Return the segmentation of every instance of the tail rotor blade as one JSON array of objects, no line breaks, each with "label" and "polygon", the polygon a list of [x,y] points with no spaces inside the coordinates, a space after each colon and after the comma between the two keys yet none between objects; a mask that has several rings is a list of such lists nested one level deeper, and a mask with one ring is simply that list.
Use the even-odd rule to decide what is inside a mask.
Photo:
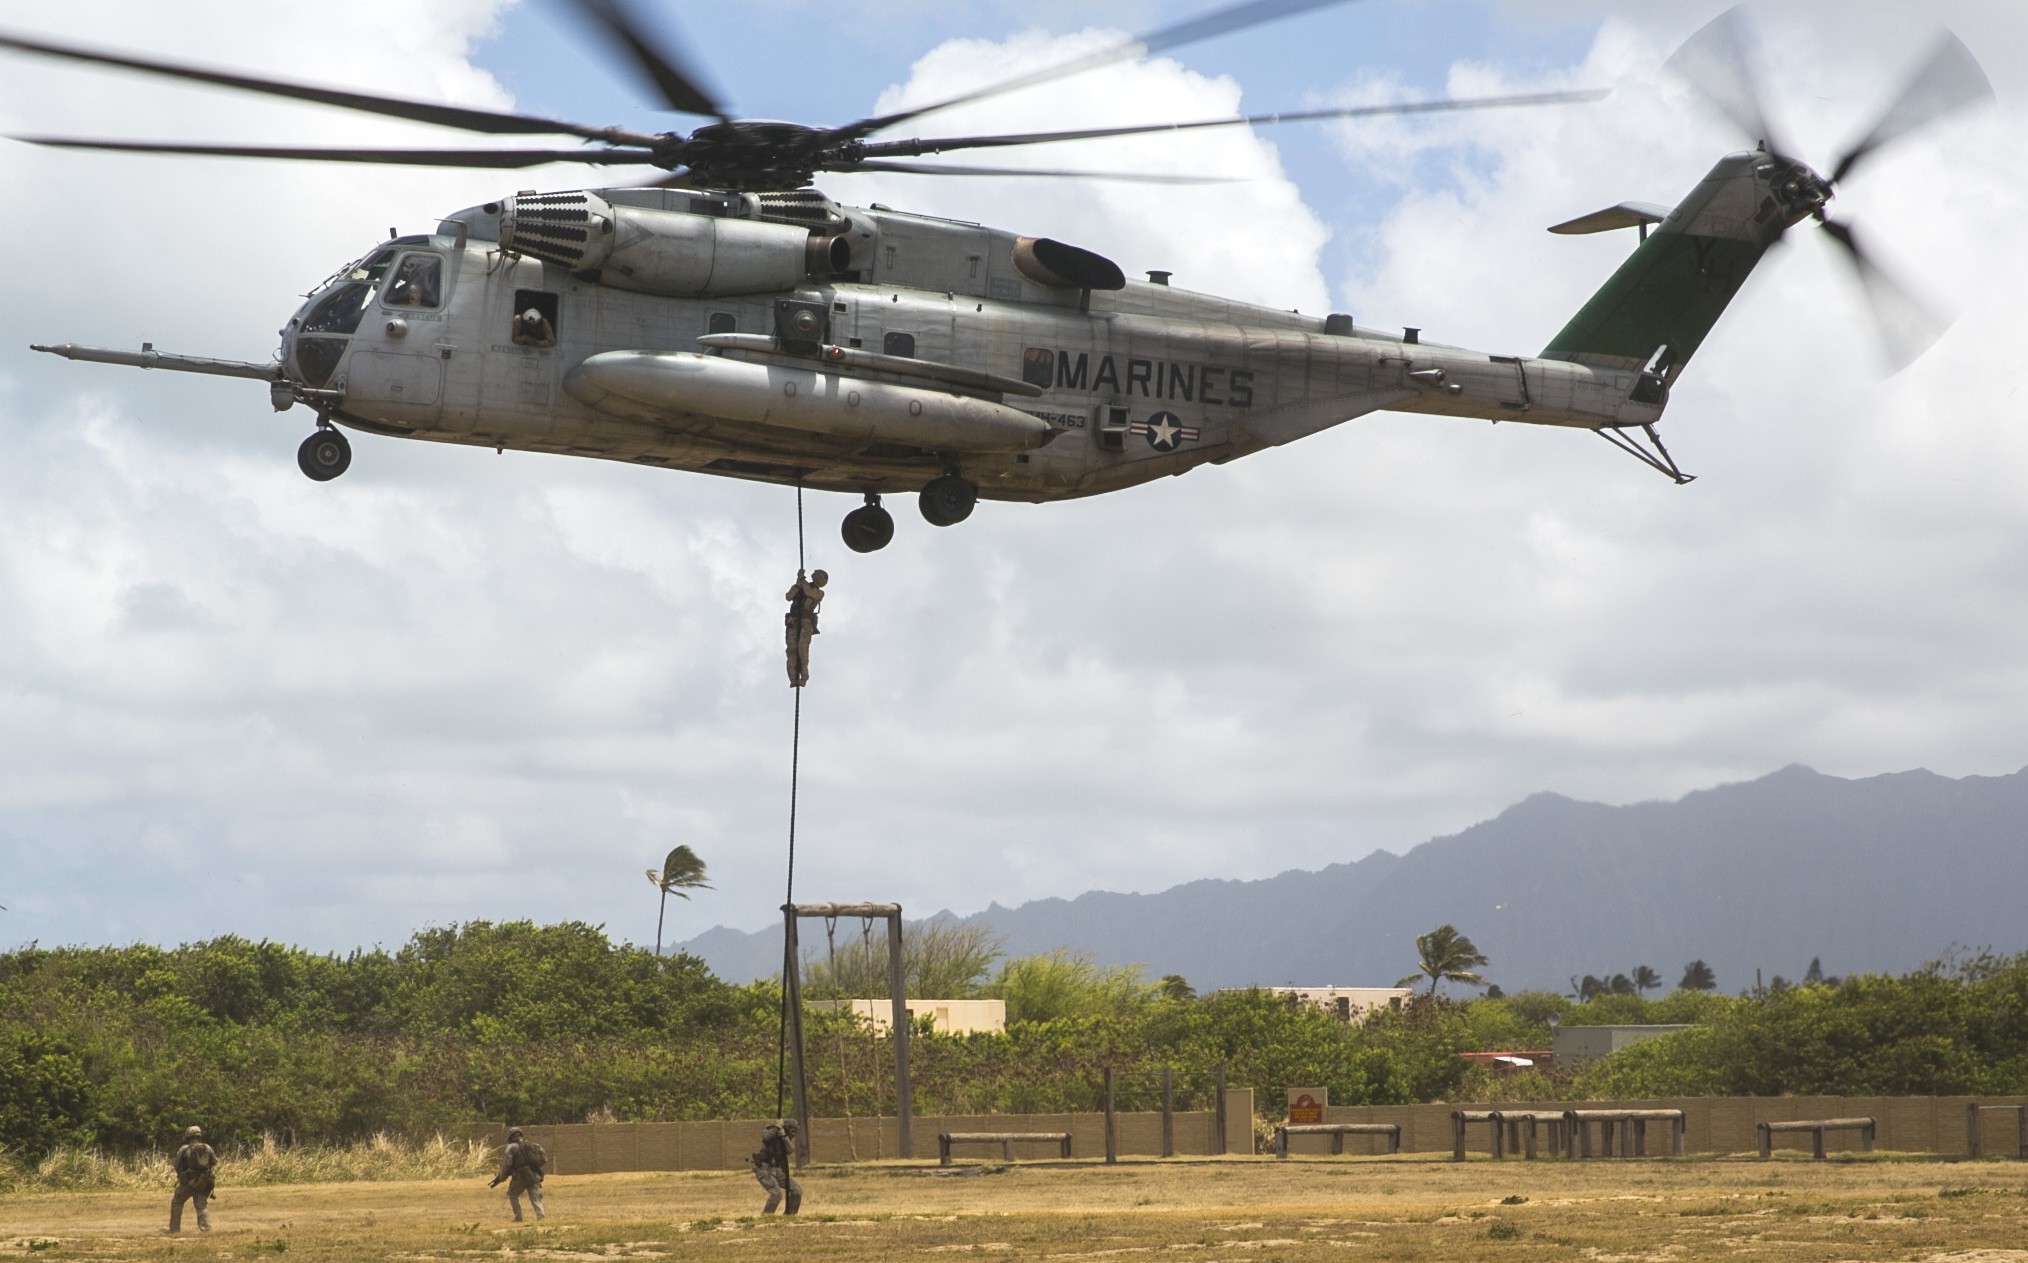
[{"label": "tail rotor blade", "polygon": [[1830,177],[1832,184],[1839,183],[1862,161],[1883,146],[1959,110],[1991,100],[1995,95],[1987,76],[1971,52],[1955,35],[1946,32],[1927,60],[1919,67],[1899,95],[1890,103],[1872,129],[1841,158]]},{"label": "tail rotor blade", "polygon": [[1899,372],[1928,350],[1950,327],[1953,318],[1939,314],[1891,276],[1863,249],[1850,225],[1826,218],[1820,225],[1852,265],[1861,283],[1887,362],[1889,376]]},{"label": "tail rotor blade", "polygon": [[1764,144],[1770,153],[1782,156],[1788,152],[1772,131],[1764,109],[1758,78],[1748,51],[1747,35],[1740,6],[1727,10],[1685,42],[1665,65],[1685,81],[1750,139]]}]

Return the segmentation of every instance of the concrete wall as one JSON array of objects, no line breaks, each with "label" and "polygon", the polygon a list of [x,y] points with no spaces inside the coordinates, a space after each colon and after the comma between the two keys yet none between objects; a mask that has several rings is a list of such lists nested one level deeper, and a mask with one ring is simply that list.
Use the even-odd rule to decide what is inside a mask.
[{"label": "concrete wall", "polygon": [[[704,1122],[524,1125],[525,1134],[548,1150],[552,1173],[577,1174],[648,1170],[746,1169],[767,1119]],[[1101,1159],[1105,1152],[1104,1117],[1101,1113],[916,1117],[913,1121],[914,1157],[935,1161],[940,1132],[1070,1132],[1074,1159]],[[897,1120],[889,1118],[810,1119],[811,1160],[821,1163],[892,1160],[900,1157]],[[1159,1111],[1116,1113],[1116,1149],[1121,1156],[1156,1157],[1161,1155],[1162,1117]],[[1216,1152],[1217,1123],[1213,1111],[1178,1111],[1172,1115],[1173,1146],[1176,1155],[1210,1156]],[[1234,1152],[1251,1153],[1251,1090],[1228,1091],[1227,1116]],[[953,1156],[999,1159],[999,1146],[961,1146]],[[1017,1146],[1017,1158],[1056,1158],[1054,1147],[1039,1143],[1033,1147]],[[504,1145],[505,1124],[475,1128],[473,1137]]]},{"label": "concrete wall", "polygon": [[[1872,1115],[1878,1120],[1877,1150],[1958,1155],[1965,1152],[1965,1104],[1973,1100],[1991,1104],[2028,1104],[2028,1097],[1941,1097],[1893,1098],[1787,1097],[1783,1098],[1695,1098],[1577,1103],[1580,1108],[1682,1108],[1686,1115],[1686,1148],[1691,1154],[1749,1154],[1757,1151],[1756,1122]],[[545,1146],[556,1174],[576,1174],[647,1170],[745,1169],[766,1119],[707,1122],[589,1124],[524,1127],[527,1135]],[[914,1122],[915,1159],[935,1161],[939,1131],[998,1131],[1071,1132],[1073,1159],[1096,1160],[1104,1155],[1104,1117],[1098,1113],[918,1117]],[[824,1163],[897,1159],[897,1126],[891,1118],[811,1119],[812,1160]],[[1402,1128],[1402,1152],[1427,1155],[1452,1151],[1450,1104],[1405,1106],[1328,1106],[1325,1121],[1396,1123]],[[1117,1149],[1122,1158],[1160,1155],[1161,1117],[1159,1111],[1116,1114]],[[1178,1156],[1211,1156],[1216,1146],[1216,1120],[1211,1111],[1178,1112],[1173,1117],[1174,1150]],[[1253,1093],[1232,1088],[1225,1101],[1229,1153],[1252,1153]],[[1982,1115],[1982,1148],[1988,1155],[2015,1153],[2015,1119],[2010,1115]],[[1346,1154],[1384,1154],[1385,1137],[1347,1136]],[[1291,1137],[1291,1154],[1330,1154],[1329,1137]],[[1481,1123],[1468,1129],[1467,1153],[1490,1154],[1490,1128]],[[1470,1109],[1561,1110],[1571,1103],[1509,1103],[1503,1106],[1471,1105]],[[1809,1152],[1808,1134],[1777,1134],[1775,1148]],[[504,1124],[475,1126],[471,1136],[497,1145],[504,1143]],[[1831,1133],[1825,1138],[1828,1150],[1858,1147],[1857,1133]],[[998,1160],[998,1147],[976,1146],[959,1154]],[[1037,1158],[1054,1157],[1053,1149],[1039,1144],[1029,1151]]]}]

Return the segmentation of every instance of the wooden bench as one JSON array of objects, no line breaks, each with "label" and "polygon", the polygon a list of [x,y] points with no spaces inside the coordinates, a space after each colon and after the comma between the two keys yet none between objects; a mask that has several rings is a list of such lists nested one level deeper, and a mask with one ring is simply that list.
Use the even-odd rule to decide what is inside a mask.
[{"label": "wooden bench", "polygon": [[1685,1152],[1685,1118],[1683,1110],[1670,1109],[1635,1110],[1572,1110],[1563,1112],[1565,1155],[1574,1158],[1592,1158],[1591,1124],[1599,1126],[1600,1156],[1637,1157],[1647,1156],[1646,1129],[1649,1122],[1668,1122],[1671,1128],[1671,1154],[1681,1157]]},{"label": "wooden bench", "polygon": [[1338,1156],[1344,1154],[1344,1137],[1349,1134],[1364,1135],[1385,1135],[1388,1139],[1387,1153],[1393,1154],[1400,1153],[1400,1126],[1392,1123],[1340,1123],[1336,1124],[1286,1124],[1277,1126],[1275,1133],[1276,1157],[1284,1159],[1288,1156],[1288,1138],[1293,1135],[1330,1135],[1332,1139],[1332,1153]]},{"label": "wooden bench", "polygon": [[1870,1152],[1874,1149],[1876,1130],[1876,1119],[1870,1116],[1862,1117],[1756,1123],[1759,1156],[1764,1159],[1771,1157],[1772,1134],[1777,1133],[1809,1132],[1812,1136],[1812,1157],[1822,1160],[1826,1155],[1824,1136],[1825,1131],[1857,1130],[1861,1132],[1861,1151]]},{"label": "wooden bench", "polygon": [[1517,1150],[1522,1152],[1524,1159],[1532,1160],[1537,1157],[1537,1137],[1538,1123],[1546,1126],[1549,1153],[1562,1154],[1566,1147],[1565,1136],[1567,1125],[1564,1111],[1501,1111],[1493,1112],[1491,1120],[1494,1130],[1494,1155],[1497,1159]]},{"label": "wooden bench", "polygon": [[1973,1158],[1982,1157],[1980,1116],[1984,1112],[2014,1112],[2017,1122],[2016,1158],[2028,1158],[2028,1105],[2014,1104],[1982,1104],[1974,1102],[1967,1105],[1967,1155]]},{"label": "wooden bench", "polygon": [[999,1143],[1002,1147],[1003,1159],[1008,1162],[1014,1161],[1014,1144],[1025,1142],[1051,1142],[1059,1145],[1059,1156],[1067,1160],[1071,1155],[1071,1134],[1067,1132],[1017,1132],[965,1133],[939,1132],[938,1141],[940,1165],[949,1166],[952,1160],[951,1147],[955,1144],[978,1143]]}]

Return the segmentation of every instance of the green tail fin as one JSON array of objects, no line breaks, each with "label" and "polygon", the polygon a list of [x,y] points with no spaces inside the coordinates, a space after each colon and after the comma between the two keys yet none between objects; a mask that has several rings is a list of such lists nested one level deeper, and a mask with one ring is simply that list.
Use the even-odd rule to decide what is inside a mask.
[{"label": "green tail fin", "polygon": [[[1701,344],[1770,245],[1795,221],[1768,185],[1770,155],[1746,152],[1724,158],[1684,202],[1675,208],[1549,344],[1540,357],[1624,369],[1649,368],[1666,383],[1672,382]],[[1584,232],[1655,222],[1660,209],[1629,204],[1564,224],[1551,231]]]}]

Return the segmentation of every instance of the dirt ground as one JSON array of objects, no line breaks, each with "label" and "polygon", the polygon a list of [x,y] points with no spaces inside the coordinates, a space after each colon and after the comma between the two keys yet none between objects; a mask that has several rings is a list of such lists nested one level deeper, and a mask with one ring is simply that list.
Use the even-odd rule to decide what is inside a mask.
[{"label": "dirt ground", "polygon": [[1587,1259],[1588,1263],[1682,1263],[1705,1259],[2028,1263],[2028,1164],[1887,1158],[1847,1161],[1444,1162],[1418,1158],[1189,1161],[1000,1167],[844,1166],[808,1170],[801,1217],[759,1219],[760,1190],[745,1173],[650,1173],[552,1178],[546,1222],[517,1226],[483,1180],[234,1187],[224,1167],[210,1234],[164,1235],[168,1196],[117,1192],[0,1196],[0,1257],[109,1260],[467,1260],[487,1258],[733,1260],[791,1256],[799,1263],[868,1263],[905,1257],[1066,1260],[1188,1256],[1267,1263],[1374,1257],[1406,1262]]}]

